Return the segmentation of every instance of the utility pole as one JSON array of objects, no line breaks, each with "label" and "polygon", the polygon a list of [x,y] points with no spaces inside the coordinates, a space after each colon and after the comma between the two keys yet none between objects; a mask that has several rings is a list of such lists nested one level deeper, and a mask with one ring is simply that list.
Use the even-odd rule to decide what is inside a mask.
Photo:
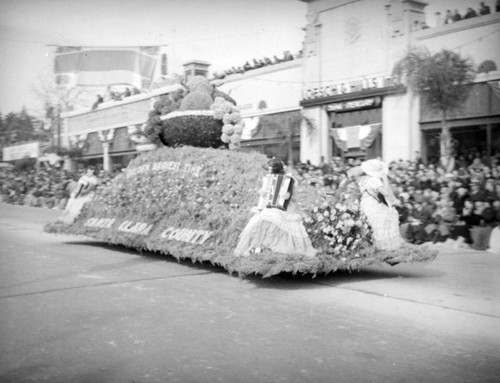
[{"label": "utility pole", "polygon": [[61,108],[60,104],[58,104],[57,109],[57,117],[56,115],[57,121],[57,154],[59,155],[61,148]]},{"label": "utility pole", "polygon": [[293,127],[291,123],[291,119],[289,118],[288,117],[286,127],[288,138],[288,164],[289,170],[293,169]]}]

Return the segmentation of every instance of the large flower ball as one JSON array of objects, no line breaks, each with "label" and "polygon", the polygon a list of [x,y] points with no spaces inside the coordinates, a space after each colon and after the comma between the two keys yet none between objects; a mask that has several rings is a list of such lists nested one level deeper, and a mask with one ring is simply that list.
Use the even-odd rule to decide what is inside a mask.
[{"label": "large flower ball", "polygon": [[221,139],[223,123],[219,120],[214,119],[212,111],[203,111],[179,111],[173,112],[161,117],[162,121],[162,128],[161,133],[162,137],[162,141],[165,145],[173,147],[183,146],[206,147],[218,148],[224,144]]}]

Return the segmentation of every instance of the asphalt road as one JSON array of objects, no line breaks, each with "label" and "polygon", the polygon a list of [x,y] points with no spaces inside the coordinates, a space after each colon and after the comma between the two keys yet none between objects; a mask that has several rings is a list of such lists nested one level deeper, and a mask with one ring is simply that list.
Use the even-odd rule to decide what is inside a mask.
[{"label": "asphalt road", "polygon": [[321,277],[283,275],[268,279],[256,277],[241,279],[216,266],[177,261],[165,256],[139,253],[80,237],[47,234],[42,231],[43,224],[56,218],[60,211],[0,204],[0,382],[299,382],[500,382],[500,255],[464,249],[441,249],[437,259],[429,264],[371,267],[356,273],[343,272]]}]

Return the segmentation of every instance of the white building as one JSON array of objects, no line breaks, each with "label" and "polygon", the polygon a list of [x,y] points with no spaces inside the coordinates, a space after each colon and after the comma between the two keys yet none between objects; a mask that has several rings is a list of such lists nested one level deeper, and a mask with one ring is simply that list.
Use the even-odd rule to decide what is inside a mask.
[{"label": "white building", "polygon": [[[228,75],[213,82],[238,102],[246,123],[242,146],[244,150],[256,150],[285,159],[318,164],[323,156],[327,160],[334,156],[367,158],[380,157],[386,161],[415,158],[418,151],[426,159],[439,152],[436,138],[440,131],[440,118],[402,85],[394,82],[391,76],[394,65],[413,46],[427,47],[433,54],[442,49],[452,50],[472,60],[477,69],[488,60],[492,68],[478,73],[469,98],[462,109],[449,117],[452,136],[459,141],[491,154],[500,148],[500,100],[498,93],[500,54],[500,12],[493,13],[444,25],[434,25],[434,15],[427,15],[426,2],[414,0],[303,0],[308,6],[302,54],[294,59]],[[114,156],[126,160],[138,154],[136,144],[131,139],[134,129],[145,122],[156,97],[175,89],[177,84],[153,90],[150,94],[133,96],[121,102],[101,104],[97,110],[83,110],[67,113],[63,130],[67,142],[87,147],[83,159],[102,158],[105,165]],[[208,73],[209,63],[198,61],[186,66],[187,74]],[[415,28],[415,22],[429,24],[429,29]]]},{"label": "white building", "polygon": [[[415,21],[427,23],[426,2],[411,0],[304,0],[308,5],[307,23],[304,45],[304,86],[301,104],[305,114],[319,125],[315,135],[301,139],[301,160],[309,159],[317,164],[322,156],[329,158],[333,155],[380,157],[387,161],[402,159],[414,159],[417,152],[425,152],[432,140],[426,132],[439,129],[436,117],[424,107],[420,107],[418,98],[408,92],[405,87],[392,82],[391,75],[395,63],[413,46],[425,46],[433,53],[445,48],[471,58],[476,65],[486,60],[500,64],[500,12],[440,26],[414,30]],[[482,118],[472,122],[470,126],[488,125],[490,145],[499,138],[498,109],[495,96],[485,90],[486,82],[500,79],[500,74],[497,70],[486,75],[478,75],[475,90],[481,88],[483,93],[479,95],[473,90],[470,99],[462,112],[461,119],[470,119],[473,113]],[[491,105],[490,110],[470,111],[469,104]],[[452,133],[459,133],[457,128],[468,123],[458,120],[452,120]]]}]

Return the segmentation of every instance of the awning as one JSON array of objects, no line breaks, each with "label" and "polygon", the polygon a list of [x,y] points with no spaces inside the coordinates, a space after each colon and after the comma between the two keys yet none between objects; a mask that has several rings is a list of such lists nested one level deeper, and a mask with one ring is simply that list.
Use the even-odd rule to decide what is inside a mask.
[{"label": "awning", "polygon": [[331,134],[335,141],[335,143],[341,150],[348,151],[349,149],[358,148],[365,150],[372,145],[381,127],[381,123],[375,123],[377,124],[363,125],[358,125],[347,127],[330,129]]}]

